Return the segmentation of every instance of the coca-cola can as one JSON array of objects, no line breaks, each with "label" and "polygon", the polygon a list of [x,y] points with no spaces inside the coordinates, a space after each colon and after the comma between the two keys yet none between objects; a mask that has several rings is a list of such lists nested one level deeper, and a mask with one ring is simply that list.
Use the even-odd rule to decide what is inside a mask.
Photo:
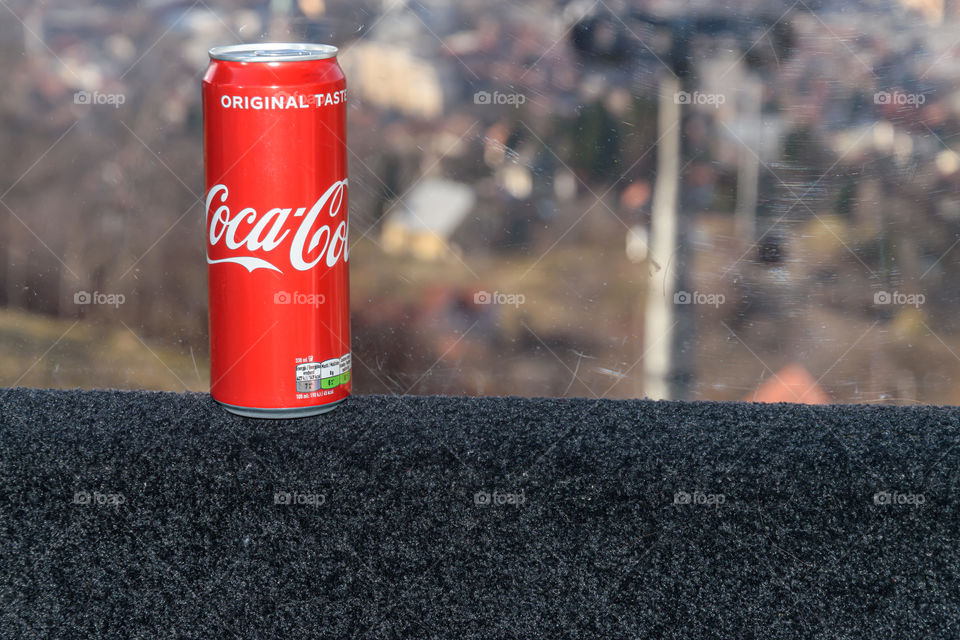
[{"label": "coca-cola can", "polygon": [[208,271],[212,397],[228,410],[239,415],[262,418],[293,418],[328,412],[351,392],[351,368],[348,256],[348,190],[346,144],[346,83],[333,46],[296,43],[265,43],[211,48],[211,61],[203,79],[203,98],[206,228],[206,259]]}]

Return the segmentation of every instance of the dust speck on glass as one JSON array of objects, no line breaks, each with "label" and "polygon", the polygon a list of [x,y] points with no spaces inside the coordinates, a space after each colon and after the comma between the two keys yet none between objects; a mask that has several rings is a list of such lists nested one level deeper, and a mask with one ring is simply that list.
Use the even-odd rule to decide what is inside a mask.
[{"label": "dust speck on glass", "polygon": [[[0,385],[208,390],[209,376],[200,79],[212,46],[248,44],[245,55],[266,62],[336,54],[347,77],[354,392],[913,404],[960,402],[960,72],[956,54],[960,4],[948,2],[762,2],[568,1],[324,0],[176,3],[8,0],[0,27],[0,134],[5,152],[0,179]],[[270,48],[269,42],[329,43],[336,48]]]}]

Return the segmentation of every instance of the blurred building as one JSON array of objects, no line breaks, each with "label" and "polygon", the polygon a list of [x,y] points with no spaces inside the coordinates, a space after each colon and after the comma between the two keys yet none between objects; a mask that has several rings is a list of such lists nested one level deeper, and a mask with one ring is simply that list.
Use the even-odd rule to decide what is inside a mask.
[{"label": "blurred building", "polygon": [[459,252],[458,248],[451,243],[450,237],[472,210],[476,200],[473,189],[465,184],[441,179],[427,178],[420,183],[388,212],[381,231],[382,248],[389,253],[410,255],[423,260],[439,260]]},{"label": "blurred building", "polygon": [[344,48],[339,60],[350,80],[351,90],[367,103],[378,108],[397,111],[405,115],[423,119],[434,119],[440,117],[457,96],[456,85],[449,61],[441,53],[442,43],[410,9],[396,9],[393,14],[377,24],[367,37]]}]

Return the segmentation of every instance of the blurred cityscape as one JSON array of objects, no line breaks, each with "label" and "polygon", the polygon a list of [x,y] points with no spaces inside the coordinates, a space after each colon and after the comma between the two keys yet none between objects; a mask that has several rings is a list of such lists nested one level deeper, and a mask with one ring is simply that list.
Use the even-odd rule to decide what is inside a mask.
[{"label": "blurred cityscape", "polygon": [[0,5],[0,350],[0,386],[208,389],[200,82],[211,45],[288,39],[336,44],[348,79],[354,380],[359,393],[396,393],[892,403],[960,403],[960,0],[770,2],[490,0],[308,0],[240,1],[3,0]]}]

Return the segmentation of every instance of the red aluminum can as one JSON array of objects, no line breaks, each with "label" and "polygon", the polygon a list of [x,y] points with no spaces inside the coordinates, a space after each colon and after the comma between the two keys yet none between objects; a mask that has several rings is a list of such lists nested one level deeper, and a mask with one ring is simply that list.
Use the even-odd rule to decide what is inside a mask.
[{"label": "red aluminum can", "polygon": [[351,390],[351,362],[349,312],[348,231],[345,79],[333,46],[295,43],[257,44],[213,47],[203,82],[205,189],[212,397],[231,412],[250,417],[289,418],[324,413],[346,398]]}]

